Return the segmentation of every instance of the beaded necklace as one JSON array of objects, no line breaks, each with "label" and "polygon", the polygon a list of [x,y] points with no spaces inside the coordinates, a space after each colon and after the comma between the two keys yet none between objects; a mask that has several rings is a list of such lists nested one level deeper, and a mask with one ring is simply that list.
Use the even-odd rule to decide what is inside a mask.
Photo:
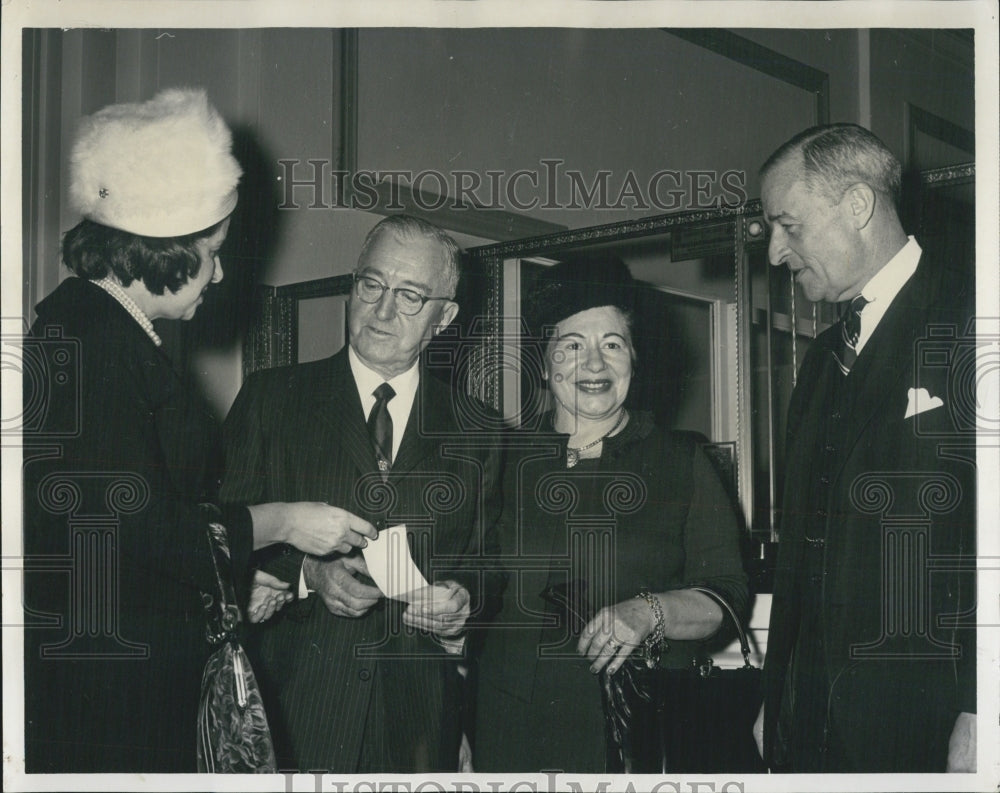
[{"label": "beaded necklace", "polygon": [[92,282],[103,289],[118,302],[142,328],[157,347],[162,346],[162,340],[155,331],[151,322],[148,317],[129,295],[122,289],[121,285],[109,277],[105,277]]},{"label": "beaded necklace", "polygon": [[566,464],[569,469],[573,467],[580,461],[580,453],[592,448],[602,442],[617,431],[627,416],[627,411],[622,407],[618,420],[609,432],[597,439],[581,447],[567,447],[567,459]]}]

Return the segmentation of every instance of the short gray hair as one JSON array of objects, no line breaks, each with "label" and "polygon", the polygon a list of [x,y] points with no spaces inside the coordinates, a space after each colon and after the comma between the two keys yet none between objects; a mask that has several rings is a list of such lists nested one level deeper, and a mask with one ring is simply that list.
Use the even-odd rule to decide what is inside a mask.
[{"label": "short gray hair", "polygon": [[430,239],[438,243],[442,250],[442,268],[443,288],[449,298],[454,298],[460,277],[461,249],[453,238],[442,229],[420,218],[403,214],[387,216],[370,230],[365,239],[359,256],[357,270],[361,269],[372,246],[385,235],[391,233],[399,240],[406,241],[417,239]]},{"label": "short gray hair", "polygon": [[760,169],[761,176],[766,177],[773,169],[798,155],[804,180],[812,192],[825,196],[831,203],[837,203],[852,184],[863,182],[888,201],[894,209],[898,208],[901,189],[901,163],[878,137],[859,125],[841,123],[809,128],[790,139],[775,151]]}]

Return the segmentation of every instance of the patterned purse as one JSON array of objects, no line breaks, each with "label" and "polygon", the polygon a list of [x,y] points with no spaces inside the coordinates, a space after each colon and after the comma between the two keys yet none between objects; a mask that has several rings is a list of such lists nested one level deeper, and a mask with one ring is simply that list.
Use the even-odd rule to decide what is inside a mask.
[{"label": "patterned purse", "polygon": [[198,718],[197,745],[198,771],[210,773],[276,773],[276,760],[272,740],[258,685],[248,659],[238,640],[238,631],[242,618],[235,597],[232,580],[231,562],[226,529],[220,523],[211,522],[207,531],[216,573],[216,592],[202,594],[207,620],[207,639],[216,650],[207,661],[203,674]]}]

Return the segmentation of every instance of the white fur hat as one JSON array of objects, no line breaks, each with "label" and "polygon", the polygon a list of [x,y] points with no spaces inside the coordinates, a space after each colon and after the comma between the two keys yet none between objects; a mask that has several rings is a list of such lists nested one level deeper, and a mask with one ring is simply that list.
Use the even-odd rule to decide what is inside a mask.
[{"label": "white fur hat", "polygon": [[237,202],[236,186],[242,170],[231,153],[231,132],[202,89],[167,89],[145,103],[113,104],[82,120],[70,161],[70,197],[75,208],[92,221],[142,236],[169,237],[185,235],[206,229],[231,214]]}]

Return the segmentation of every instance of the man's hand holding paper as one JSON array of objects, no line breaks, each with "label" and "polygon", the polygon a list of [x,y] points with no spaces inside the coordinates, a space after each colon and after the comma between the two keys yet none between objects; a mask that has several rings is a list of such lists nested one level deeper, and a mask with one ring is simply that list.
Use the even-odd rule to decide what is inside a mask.
[{"label": "man's hand holding paper", "polygon": [[403,615],[403,622],[408,626],[427,631],[443,637],[452,637],[457,635],[463,630],[470,613],[470,595],[464,587],[456,582],[446,581],[429,586],[411,593],[408,599],[410,604]]},{"label": "man's hand holding paper", "polygon": [[[452,581],[443,581],[430,586],[413,560],[407,540],[405,523],[381,531],[378,540],[368,543],[363,552],[371,578],[386,596],[409,603],[403,614],[403,622],[407,626],[432,633],[443,638],[454,637],[461,633],[470,614],[470,594],[462,585]],[[450,652],[460,652],[462,643],[458,643]]]}]

